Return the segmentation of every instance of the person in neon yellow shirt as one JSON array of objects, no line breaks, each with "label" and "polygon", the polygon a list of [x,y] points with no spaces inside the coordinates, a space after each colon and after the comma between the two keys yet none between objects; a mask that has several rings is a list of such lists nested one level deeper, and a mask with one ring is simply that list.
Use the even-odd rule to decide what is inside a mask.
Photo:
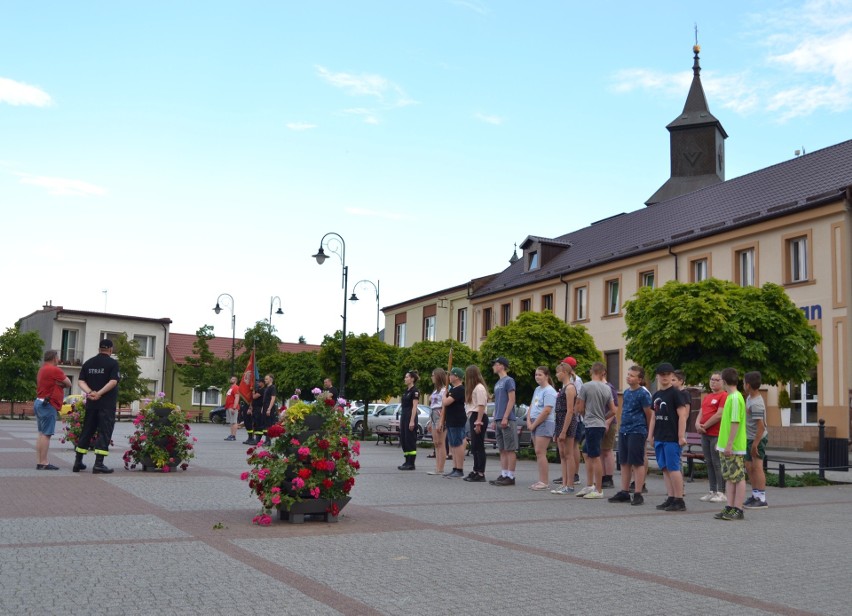
[{"label": "person in neon yellow shirt", "polygon": [[744,520],[743,506],[746,488],[744,459],[747,445],[746,422],[746,406],[744,398],[737,388],[739,377],[735,368],[726,368],[720,373],[728,394],[725,403],[721,420],[717,449],[721,452],[722,475],[726,482],[727,507],[713,517],[728,521]]}]

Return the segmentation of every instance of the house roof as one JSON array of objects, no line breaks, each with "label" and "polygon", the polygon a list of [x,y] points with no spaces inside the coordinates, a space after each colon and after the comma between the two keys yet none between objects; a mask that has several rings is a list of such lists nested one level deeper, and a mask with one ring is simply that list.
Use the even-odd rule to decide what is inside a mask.
[{"label": "house roof", "polygon": [[592,267],[608,262],[687,242],[796,212],[803,211],[843,198],[843,194],[852,184],[852,139],[760,170],[628,213],[615,216],[556,238],[571,245],[536,270],[525,272],[524,259],[514,263],[470,295],[475,298]]},{"label": "house roof", "polygon": [[[183,364],[186,357],[194,355],[193,346],[197,338],[195,334],[170,333],[166,349],[173,362],[177,364]],[[218,359],[230,359],[232,339],[228,337],[215,337],[207,343],[210,350]],[[319,351],[321,345],[281,342],[278,346],[280,352],[293,353]],[[238,347],[242,345],[243,339],[234,339]]]},{"label": "house roof", "polygon": [[22,318],[25,319],[40,313],[55,312],[54,319],[59,319],[63,316],[94,317],[108,318],[120,320],[127,320],[168,324],[173,323],[171,319],[166,317],[160,318],[156,318],[126,315],[102,312],[65,309],[61,306],[56,306],[46,305],[42,309],[33,312]]}]

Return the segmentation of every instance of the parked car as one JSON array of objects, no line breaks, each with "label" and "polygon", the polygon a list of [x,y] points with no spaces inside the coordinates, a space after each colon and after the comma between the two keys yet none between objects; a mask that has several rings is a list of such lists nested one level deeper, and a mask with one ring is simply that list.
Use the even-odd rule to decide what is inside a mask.
[{"label": "parked car", "polygon": [[209,419],[211,423],[224,424],[226,421],[226,406],[219,406],[210,411],[209,415]]},{"label": "parked car", "polygon": [[[356,420],[364,417],[364,406],[363,405],[353,406],[345,411],[346,416],[350,418],[350,423],[354,426]],[[387,405],[383,403],[376,403],[374,404],[370,404],[368,411],[370,415]]]},{"label": "parked car", "polygon": [[[381,425],[387,427],[390,421],[393,417],[393,411],[384,412],[388,405],[382,404],[371,405],[367,417],[367,426],[370,431],[375,430],[376,426]],[[350,424],[354,433],[359,434],[362,429],[364,418],[363,406],[350,412]]]},{"label": "parked car", "polygon": [[73,405],[84,398],[84,394],[72,394],[66,396],[63,401],[63,404],[59,413],[63,416],[71,412]]},{"label": "parked car", "polygon": [[[515,406],[516,424],[518,429],[519,441],[519,446],[524,447],[529,445],[531,441],[531,435],[526,425],[525,418],[528,411],[528,405],[523,404]],[[492,447],[496,448],[496,440],[495,425],[493,417],[495,405],[491,402],[486,405],[486,413],[489,418],[489,423],[486,430],[486,442],[492,444]]]},{"label": "parked car", "polygon": [[[424,405],[418,405],[418,418],[416,430],[418,440],[423,438],[428,424],[430,420],[431,413],[429,407]],[[390,411],[392,414],[395,422],[394,427],[398,426],[401,412],[401,403],[391,403],[385,407],[384,411]]]}]

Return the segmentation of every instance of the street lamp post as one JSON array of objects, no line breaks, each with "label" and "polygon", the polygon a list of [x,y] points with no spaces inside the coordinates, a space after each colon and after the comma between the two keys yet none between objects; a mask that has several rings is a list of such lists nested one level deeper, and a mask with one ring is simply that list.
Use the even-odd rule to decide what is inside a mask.
[{"label": "street lamp post", "polygon": [[331,253],[338,255],[341,261],[342,267],[342,285],[344,290],[343,303],[341,353],[339,394],[341,398],[345,398],[346,360],[347,311],[348,279],[348,267],[345,262],[345,242],[341,235],[334,232],[328,232],[321,239],[320,246],[316,254],[311,256],[316,259],[318,264],[322,265],[328,257],[324,250],[324,245],[328,248]]},{"label": "street lamp post", "polygon": [[277,315],[283,315],[282,305],[281,300],[279,296],[274,296],[270,298],[269,318],[268,320],[269,330],[271,334],[272,328],[271,320],[273,313],[273,308],[276,301],[278,302],[278,310],[274,312]]},{"label": "street lamp post", "polygon": [[234,299],[229,293],[221,293],[217,299],[215,307],[213,309],[217,316],[221,311],[220,301],[224,297],[229,298],[232,326],[232,336],[231,359],[231,376],[235,376],[235,324],[234,303]]},{"label": "street lamp post", "polygon": [[374,284],[371,280],[361,280],[353,285],[353,292],[348,301],[358,301],[359,299],[355,292],[356,287],[363,283],[369,283],[375,289],[376,309],[376,333],[378,336],[380,329],[379,330],[380,300],[380,281]]}]

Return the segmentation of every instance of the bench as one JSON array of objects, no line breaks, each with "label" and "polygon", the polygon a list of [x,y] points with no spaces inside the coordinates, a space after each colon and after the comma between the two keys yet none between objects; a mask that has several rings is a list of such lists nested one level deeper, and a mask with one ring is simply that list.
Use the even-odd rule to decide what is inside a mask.
[{"label": "bench", "polygon": [[202,423],[204,420],[204,410],[189,408],[184,411],[187,421],[191,422],[193,419],[197,423]]},{"label": "bench", "polygon": [[376,426],[374,433],[376,437],[376,445],[382,442],[389,445],[393,445],[394,440],[398,441],[400,436],[398,426]]},{"label": "bench", "polygon": [[[686,482],[690,483],[694,482],[695,461],[705,462],[705,458],[702,447],[701,435],[696,432],[685,432],[686,444],[682,450],[682,458],[687,465]],[[652,444],[646,447],[646,455],[653,459],[655,458],[655,452]],[[616,443],[615,451],[617,456],[618,447]],[[621,462],[617,460],[619,469]]]}]

